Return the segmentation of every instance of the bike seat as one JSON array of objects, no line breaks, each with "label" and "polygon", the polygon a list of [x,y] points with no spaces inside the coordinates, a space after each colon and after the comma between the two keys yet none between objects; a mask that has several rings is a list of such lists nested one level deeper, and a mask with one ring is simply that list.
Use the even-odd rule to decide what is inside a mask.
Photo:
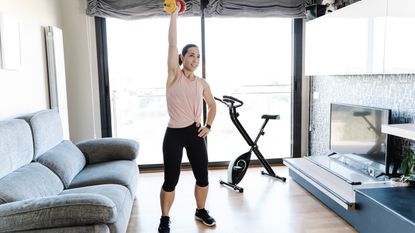
[{"label": "bike seat", "polygon": [[274,119],[275,120],[276,119],[280,119],[280,116],[278,115],[265,115],[267,114],[261,116],[263,117],[260,118],[265,119]]}]

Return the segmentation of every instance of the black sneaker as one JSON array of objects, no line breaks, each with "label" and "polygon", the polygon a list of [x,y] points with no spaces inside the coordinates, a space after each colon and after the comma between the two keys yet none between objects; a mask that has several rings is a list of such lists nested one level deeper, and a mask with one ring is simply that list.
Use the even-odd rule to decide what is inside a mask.
[{"label": "black sneaker", "polygon": [[195,215],[195,219],[200,221],[204,224],[208,226],[214,226],[216,223],[215,219],[209,215],[208,211],[205,209],[196,209]]},{"label": "black sneaker", "polygon": [[158,232],[161,233],[170,233],[170,217],[166,216],[162,216],[160,219],[160,223],[158,228]]}]

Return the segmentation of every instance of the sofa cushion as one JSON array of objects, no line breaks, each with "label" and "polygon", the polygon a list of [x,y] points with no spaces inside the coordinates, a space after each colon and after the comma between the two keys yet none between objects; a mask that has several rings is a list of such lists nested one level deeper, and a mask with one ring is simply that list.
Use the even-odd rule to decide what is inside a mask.
[{"label": "sofa cushion", "polygon": [[113,161],[87,165],[72,181],[69,187],[72,188],[80,187],[103,184],[119,184],[124,186],[128,188],[134,197],[137,185],[138,177],[138,166],[135,161],[125,160],[121,160],[119,161]]},{"label": "sofa cushion", "polygon": [[38,163],[32,163],[22,167],[3,177],[0,181],[0,204],[4,203],[17,201],[41,197],[44,197],[52,195],[56,195],[63,191],[63,184],[59,177],[46,167]]},{"label": "sofa cushion", "polygon": [[101,224],[97,225],[93,225],[79,226],[63,227],[57,228],[43,229],[26,231],[20,232],[23,233],[110,233],[108,226],[105,224]]},{"label": "sofa cushion", "polygon": [[0,178],[27,164],[31,162],[33,158],[33,143],[31,131],[30,127],[24,120],[18,119],[14,119],[10,120],[0,121]]},{"label": "sofa cushion", "polygon": [[89,193],[93,193],[105,196],[112,200],[115,204],[117,209],[117,214],[118,216],[116,222],[109,224],[110,232],[126,232],[134,199],[131,196],[129,190],[125,187],[120,185],[112,184],[106,184],[102,185],[97,185],[85,187],[80,188],[68,189],[62,192],[63,195],[70,194]]},{"label": "sofa cushion", "polygon": [[0,232],[19,231],[59,227],[78,226],[97,224],[110,224],[116,221],[118,214],[116,206],[114,202],[106,196],[94,193],[77,193],[73,194],[59,195],[41,198],[32,199],[0,205]]},{"label": "sofa cushion", "polygon": [[136,141],[131,139],[117,138],[100,138],[96,139],[90,139],[82,141],[77,144],[78,148],[83,152],[87,160],[87,163],[90,164],[110,161],[119,160],[134,160],[137,158],[139,149],[139,143]]},{"label": "sofa cushion", "polygon": [[100,224],[99,225],[95,225],[77,226],[65,227],[57,228],[43,229],[37,230],[23,231],[20,233],[110,233],[110,231],[107,225],[105,224]]},{"label": "sofa cushion", "polygon": [[60,117],[56,110],[47,109],[49,110],[44,110],[25,116],[20,117],[26,120],[32,128],[33,139],[34,145],[34,159],[44,153],[58,144],[63,140],[63,130]]},{"label": "sofa cushion", "polygon": [[36,159],[36,161],[44,165],[50,169],[58,175],[62,181],[66,188],[68,187],[74,177],[84,168],[86,161],[84,156],[82,152],[70,141],[62,141],[61,143],[46,152]]}]

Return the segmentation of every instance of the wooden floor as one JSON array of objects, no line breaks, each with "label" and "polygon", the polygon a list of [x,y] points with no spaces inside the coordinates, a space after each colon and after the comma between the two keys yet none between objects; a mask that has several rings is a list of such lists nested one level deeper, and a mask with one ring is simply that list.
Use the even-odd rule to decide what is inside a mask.
[{"label": "wooden floor", "polygon": [[[176,189],[176,199],[171,211],[171,233],[263,233],[270,232],[293,233],[334,233],[356,232],[356,230],[294,181],[288,175],[288,169],[284,166],[272,167],[278,175],[287,177],[287,182],[283,183],[272,178],[260,174],[261,168],[250,168],[240,184],[244,189],[244,193],[238,193],[219,184],[219,180],[226,177],[226,170],[211,170],[209,174],[210,186],[207,207],[211,214],[217,221],[217,225],[212,228],[206,227],[202,224],[194,220],[195,203],[193,194],[194,178],[191,171],[183,171]],[[159,192],[163,179],[162,173],[141,173],[137,193],[127,233],[156,233],[160,217]]]}]

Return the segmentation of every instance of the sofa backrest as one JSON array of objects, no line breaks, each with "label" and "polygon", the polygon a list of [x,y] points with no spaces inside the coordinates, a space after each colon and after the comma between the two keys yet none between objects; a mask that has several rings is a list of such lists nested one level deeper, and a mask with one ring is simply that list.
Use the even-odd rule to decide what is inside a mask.
[{"label": "sofa backrest", "polygon": [[43,165],[37,162],[33,162],[23,166],[8,174],[0,179],[0,204],[11,202],[44,197],[56,195],[62,192],[64,187],[62,182],[59,178],[54,172]]},{"label": "sofa backrest", "polygon": [[48,109],[46,110],[39,111],[32,114],[21,117],[20,118],[25,120],[28,122],[32,129],[34,148],[34,155],[33,159],[37,159],[36,158],[57,145],[63,140],[63,130],[59,114],[56,110],[52,109]]},{"label": "sofa backrest", "polygon": [[86,163],[85,157],[78,147],[68,140],[64,140],[59,144],[38,157],[35,162],[38,162],[52,170],[62,181],[65,187],[68,188],[73,179],[84,167]]},{"label": "sofa backrest", "polygon": [[8,174],[25,165],[30,163],[33,158],[33,143],[31,130],[29,125],[24,120],[18,119],[13,119],[9,120],[0,121],[0,179]]}]

